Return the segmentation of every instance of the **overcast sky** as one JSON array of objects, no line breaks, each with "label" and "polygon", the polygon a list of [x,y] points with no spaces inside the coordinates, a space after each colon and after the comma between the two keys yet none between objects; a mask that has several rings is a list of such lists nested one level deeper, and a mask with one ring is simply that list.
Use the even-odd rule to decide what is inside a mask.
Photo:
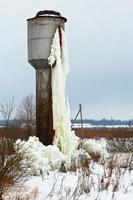
[{"label": "overcast sky", "polygon": [[83,114],[84,118],[92,118],[96,119],[107,118],[111,118],[128,119],[133,118],[133,0],[48,0],[11,0],[0,0],[0,56],[1,60],[0,65],[0,99],[7,99],[10,97],[14,96],[17,104],[22,100],[22,98],[31,93],[35,93],[35,70],[27,63],[27,26],[26,19],[34,16],[39,10],[50,9],[59,11],[69,20],[66,24],[66,30],[68,41],[69,54],[71,69],[70,73],[67,78],[67,91],[69,99],[72,117],[77,114],[79,102],[83,105]]}]

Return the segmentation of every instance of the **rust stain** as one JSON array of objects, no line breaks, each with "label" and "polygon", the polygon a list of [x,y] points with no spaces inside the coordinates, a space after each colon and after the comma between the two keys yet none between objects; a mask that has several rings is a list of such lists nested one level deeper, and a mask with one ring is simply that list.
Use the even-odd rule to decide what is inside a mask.
[{"label": "rust stain", "polygon": [[60,47],[62,50],[62,35],[61,28],[62,27],[58,26],[59,37]]}]

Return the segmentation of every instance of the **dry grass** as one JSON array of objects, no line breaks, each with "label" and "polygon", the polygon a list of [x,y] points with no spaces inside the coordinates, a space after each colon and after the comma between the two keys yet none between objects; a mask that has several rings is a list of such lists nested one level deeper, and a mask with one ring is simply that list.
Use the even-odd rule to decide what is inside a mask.
[{"label": "dry grass", "polygon": [[[133,136],[133,128],[83,128],[83,138],[103,138],[101,137],[109,139],[125,137],[128,138],[132,138]],[[82,138],[81,132],[82,134],[81,128],[74,128],[75,132],[78,137]]]},{"label": "dry grass", "polygon": [[[133,128],[84,128],[83,131],[83,138],[105,138],[109,139],[118,138],[125,138],[123,137],[129,138],[133,138]],[[27,140],[29,137],[27,130],[28,129],[26,129],[12,126],[5,129],[6,128],[0,128],[0,137],[4,137],[16,139],[20,139]],[[82,137],[81,133],[82,134],[81,128],[74,128],[76,135],[81,138]],[[32,129],[30,136],[32,136],[36,135],[36,133],[35,129]]]},{"label": "dry grass", "polygon": [[19,186],[12,188],[12,191],[7,192],[4,196],[3,199],[6,200],[36,200],[38,196],[39,193],[38,188],[33,189],[31,190],[28,188],[23,187]]},{"label": "dry grass", "polygon": [[114,138],[111,140],[107,140],[107,147],[106,147],[108,152],[113,153],[133,153],[133,138],[124,138],[126,137],[122,138],[122,137],[120,138]]},{"label": "dry grass", "polygon": [[[56,177],[51,190],[47,197],[47,200],[51,200],[54,198],[53,197],[57,196],[59,200],[77,200],[82,199],[83,195],[85,199],[92,199],[93,192],[94,194],[95,192],[95,198],[93,195],[93,200],[99,200],[103,199],[103,195],[106,196],[111,193],[111,198],[112,200],[116,199],[116,193],[120,191],[126,194],[133,183],[133,180],[131,176],[130,180],[130,184],[126,185],[126,183],[122,182],[122,181],[126,175],[131,173],[131,170],[133,162],[133,156],[126,155],[126,166],[122,165],[125,163],[125,155],[123,158],[120,163],[119,160],[119,155],[115,154],[110,154],[110,157],[106,160],[102,160],[97,164],[103,167],[103,174],[101,177],[100,174],[94,173],[91,172],[91,168],[93,168],[93,164],[95,167],[95,162],[90,163],[89,161],[87,165],[86,165],[82,167],[80,173],[76,172],[77,176],[77,180],[76,184],[73,189],[68,186],[66,188],[65,181],[65,173],[62,177],[62,180],[58,181],[61,177]],[[66,176],[67,178],[67,173]]]},{"label": "dry grass", "polygon": [[[55,178],[54,176],[53,184],[50,191],[46,197],[45,196],[45,200],[51,200],[55,199],[62,200],[74,200],[89,199],[100,200],[105,198],[109,194],[112,200],[116,199],[117,192],[121,191],[121,192],[125,194],[128,193],[128,189],[130,192],[130,187],[131,187],[133,183],[133,179],[131,176],[130,178],[130,182],[128,185],[123,183],[122,181],[127,173],[129,174],[131,173],[130,168],[132,164],[131,163],[131,159],[133,162],[133,157],[131,156],[132,157],[127,156],[127,164],[124,168],[122,164],[122,163],[119,162],[119,155],[110,154],[110,157],[106,160],[100,160],[97,164],[103,167],[103,172],[102,176],[98,173],[92,173],[91,168],[93,168],[93,164],[95,167],[95,162],[91,162],[89,161],[87,165],[83,165],[81,169],[80,170],[76,170],[76,172],[71,172],[77,175],[76,182],[76,183],[73,188],[69,187],[69,185],[65,183],[66,181],[67,173],[63,173],[56,174]],[[36,188],[31,190],[26,190],[26,188],[20,188],[16,189],[15,194],[16,200],[35,200],[38,196],[40,191]],[[12,200],[12,196],[10,196],[10,193],[6,195],[10,198],[6,198],[6,200]],[[125,157],[123,157],[122,162],[125,163]]]},{"label": "dry grass", "polygon": [[[11,138],[15,140],[19,139],[26,140],[30,137],[29,136],[27,129],[23,128],[19,128],[14,126],[11,126],[7,128],[0,128],[0,137],[5,138],[5,137],[7,138]],[[30,136],[34,136],[35,134],[35,130],[34,128],[31,132]]]},{"label": "dry grass", "polygon": [[22,151],[20,146],[14,146],[14,141],[10,139],[6,138],[0,138],[0,200],[4,199],[2,197],[5,192],[6,192],[17,183],[20,182],[26,181],[31,174],[31,173],[28,169],[28,163],[24,164],[23,162],[26,151]]}]

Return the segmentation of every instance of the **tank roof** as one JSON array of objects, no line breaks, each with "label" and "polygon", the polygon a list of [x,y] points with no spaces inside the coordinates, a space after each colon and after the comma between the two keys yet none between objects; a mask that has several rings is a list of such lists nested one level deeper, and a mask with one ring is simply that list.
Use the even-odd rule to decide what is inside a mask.
[{"label": "tank roof", "polygon": [[42,10],[44,11],[39,11],[36,15],[35,17],[27,19],[28,20],[39,18],[43,17],[52,18],[62,18],[66,23],[67,19],[60,14],[61,13],[56,11],[50,10]]}]

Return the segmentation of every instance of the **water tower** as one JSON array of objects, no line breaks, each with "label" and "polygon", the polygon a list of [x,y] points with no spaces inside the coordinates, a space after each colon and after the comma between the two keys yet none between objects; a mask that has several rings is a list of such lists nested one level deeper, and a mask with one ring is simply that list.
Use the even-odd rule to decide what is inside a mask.
[{"label": "water tower", "polygon": [[[64,28],[64,24],[67,20],[66,18],[62,17],[60,13],[58,12],[53,11],[49,10],[45,10],[37,13],[37,15],[33,18],[31,18],[27,20],[28,26],[28,62],[35,68],[36,72],[36,136],[39,137],[40,141],[44,143],[46,145],[52,144],[54,135],[53,125],[52,106],[52,102],[51,81],[51,69],[49,65],[48,64],[48,58],[50,54],[50,51],[52,42],[56,29]],[[60,37],[60,43],[61,41],[61,35]]]}]

